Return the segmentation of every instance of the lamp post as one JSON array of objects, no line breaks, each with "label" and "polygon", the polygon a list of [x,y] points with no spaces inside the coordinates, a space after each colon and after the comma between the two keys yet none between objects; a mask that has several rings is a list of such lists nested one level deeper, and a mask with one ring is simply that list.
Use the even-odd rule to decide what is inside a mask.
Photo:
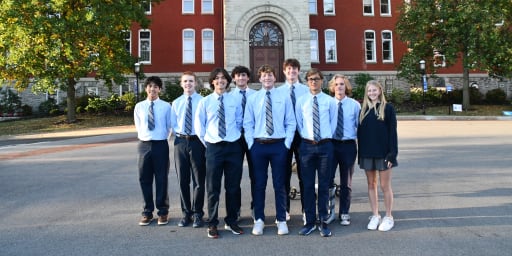
[{"label": "lamp post", "polygon": [[138,62],[137,61],[134,65],[134,72],[136,76],[136,85],[135,90],[136,98],[136,102],[139,102],[139,81],[140,67],[140,63]]},{"label": "lamp post", "polygon": [[426,71],[425,60],[420,60],[419,64],[421,73],[421,84],[423,88],[422,93],[422,114],[424,115],[426,114],[425,109],[425,94],[427,90],[427,86]]}]

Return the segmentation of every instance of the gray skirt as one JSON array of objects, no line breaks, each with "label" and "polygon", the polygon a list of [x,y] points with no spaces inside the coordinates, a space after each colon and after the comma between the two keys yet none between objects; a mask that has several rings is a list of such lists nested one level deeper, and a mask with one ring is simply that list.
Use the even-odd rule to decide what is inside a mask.
[{"label": "gray skirt", "polygon": [[[367,170],[381,170],[379,171],[388,170],[387,165],[384,158],[360,158],[359,161],[359,165],[360,169]],[[394,163],[392,167],[396,167],[398,165]]]}]

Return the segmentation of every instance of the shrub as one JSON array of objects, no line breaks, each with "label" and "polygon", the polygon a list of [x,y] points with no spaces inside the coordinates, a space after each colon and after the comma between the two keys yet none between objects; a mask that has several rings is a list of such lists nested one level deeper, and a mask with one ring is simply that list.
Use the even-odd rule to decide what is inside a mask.
[{"label": "shrub", "polygon": [[33,114],[33,110],[32,107],[26,104],[24,104],[24,106],[23,104],[21,108],[22,110],[22,115],[25,116],[31,116]]},{"label": "shrub", "polygon": [[506,94],[505,91],[500,88],[495,88],[497,89],[489,90],[486,94],[486,102],[489,104],[503,105],[508,104],[508,102],[506,98]]},{"label": "shrub", "polygon": [[165,82],[165,88],[164,92],[161,96],[162,99],[168,102],[172,102],[173,101],[177,98],[183,94],[183,88],[178,84],[177,83]]},{"label": "shrub", "polygon": [[208,88],[202,88],[199,90],[199,94],[203,96],[203,97],[207,96],[213,92],[214,91]]},{"label": "shrub", "polygon": [[55,99],[53,98],[49,98],[49,99],[43,102],[39,105],[38,110],[39,115],[43,116],[47,116],[52,115],[60,113],[58,112],[60,111]]},{"label": "shrub", "polygon": [[394,88],[391,93],[390,98],[389,96],[389,101],[392,102],[395,106],[398,105],[403,104],[403,103],[405,99],[405,92],[402,90],[398,88]]},{"label": "shrub", "polygon": [[136,101],[135,95],[133,92],[129,92],[124,94],[121,96],[121,101],[124,102],[124,110],[129,112],[133,111]]},{"label": "shrub", "polygon": [[357,74],[356,74],[354,79],[355,83],[355,86],[353,86],[352,97],[357,100],[360,100],[364,98],[364,94],[366,83],[371,80],[375,79],[370,75],[366,73],[359,73]]},{"label": "shrub", "polygon": [[13,114],[21,110],[21,100],[20,98],[15,92],[8,88],[4,88],[6,89],[0,90],[0,112],[8,113],[9,114]]}]

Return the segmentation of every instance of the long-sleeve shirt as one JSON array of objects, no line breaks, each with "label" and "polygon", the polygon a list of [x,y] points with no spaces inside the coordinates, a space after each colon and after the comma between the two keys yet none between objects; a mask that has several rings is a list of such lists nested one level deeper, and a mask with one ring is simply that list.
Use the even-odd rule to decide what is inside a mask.
[{"label": "long-sleeve shirt", "polygon": [[195,115],[194,122],[194,129],[196,134],[206,147],[206,142],[215,143],[223,141],[233,142],[239,139],[241,135],[242,121],[242,107],[239,102],[238,98],[228,93],[223,93],[223,101],[225,112],[226,135],[223,139],[219,136],[218,127],[219,119],[217,113],[220,107],[219,98],[221,96],[214,92],[199,101]]},{"label": "long-sleeve shirt", "polygon": [[318,101],[319,109],[320,133],[320,139],[331,139],[334,132],[335,132],[337,121],[337,106],[335,100],[330,96],[322,92],[315,95],[309,93],[302,96],[296,102],[295,113],[297,122],[297,126],[302,138],[312,140],[314,140],[313,119],[313,97],[316,96]]},{"label": "long-sleeve shirt", "polygon": [[291,100],[288,94],[283,93],[274,88],[270,90],[270,94],[272,105],[273,134],[269,136],[266,131],[266,120],[265,103],[267,90],[263,89],[260,90],[250,96],[247,101],[243,124],[244,130],[245,131],[244,136],[249,148],[251,148],[255,138],[262,138],[273,139],[285,138],[285,146],[290,149],[296,128],[296,123]]},{"label": "long-sleeve shirt", "polygon": [[151,101],[147,99],[138,103],[137,103],[134,109],[134,122],[138,135],[138,139],[142,141],[161,140],[166,140],[168,137],[172,129],[171,114],[171,106],[168,102],[158,99],[154,100],[153,113],[154,111],[154,120],[155,126],[153,130],[148,130],[148,124],[149,110]]},{"label": "long-sleeve shirt", "polygon": [[[186,111],[188,103],[188,99],[189,95],[183,94],[183,95],[174,100],[172,104],[171,119],[173,125],[173,129],[174,133],[185,134],[185,125]],[[190,95],[192,104],[192,119],[193,121],[195,115],[194,115],[197,109],[198,102],[204,97],[197,93],[193,93],[195,94]],[[192,125],[191,135],[195,135],[194,126],[194,122],[192,121]]]},{"label": "long-sleeve shirt", "polygon": [[385,108],[385,117],[383,121],[377,119],[377,115],[372,107],[365,118],[363,118],[358,128],[358,152],[359,158],[383,158],[389,161],[395,165],[397,164],[396,158],[398,153],[397,124],[396,114],[392,105],[388,103]]}]

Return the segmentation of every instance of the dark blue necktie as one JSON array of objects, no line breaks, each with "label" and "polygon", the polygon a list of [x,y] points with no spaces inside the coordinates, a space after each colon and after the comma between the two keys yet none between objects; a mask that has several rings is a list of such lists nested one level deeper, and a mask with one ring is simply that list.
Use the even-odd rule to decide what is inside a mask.
[{"label": "dark blue necktie", "polygon": [[335,139],[340,140],[342,140],[343,136],[344,123],[343,122],[343,112],[342,103],[341,100],[338,104],[338,112],[337,125],[335,133]]},{"label": "dark blue necktie", "polygon": [[246,96],[246,91],[244,91],[240,90],[240,92],[242,95],[242,111],[243,109],[242,116],[243,116],[245,111],[246,99],[247,101]]},{"label": "dark blue necktie", "polygon": [[266,120],[266,131],[268,135],[272,135],[274,131],[273,125],[272,110],[272,104],[270,95],[270,91],[267,91],[266,94],[265,108]]},{"label": "dark blue necktie", "polygon": [[219,121],[218,124],[218,131],[219,137],[224,138],[226,135],[226,130],[225,115],[225,111],[223,101],[223,96],[220,96],[219,99],[219,109],[217,114],[218,116]]},{"label": "dark blue necktie", "polygon": [[314,140],[318,142],[319,141],[321,140],[320,131],[320,127],[319,108],[318,102],[316,96],[314,96],[313,99],[313,130]]},{"label": "dark blue necktie", "polygon": [[186,110],[185,121],[185,133],[188,135],[190,135],[192,131],[192,105],[191,96],[189,96]]}]

